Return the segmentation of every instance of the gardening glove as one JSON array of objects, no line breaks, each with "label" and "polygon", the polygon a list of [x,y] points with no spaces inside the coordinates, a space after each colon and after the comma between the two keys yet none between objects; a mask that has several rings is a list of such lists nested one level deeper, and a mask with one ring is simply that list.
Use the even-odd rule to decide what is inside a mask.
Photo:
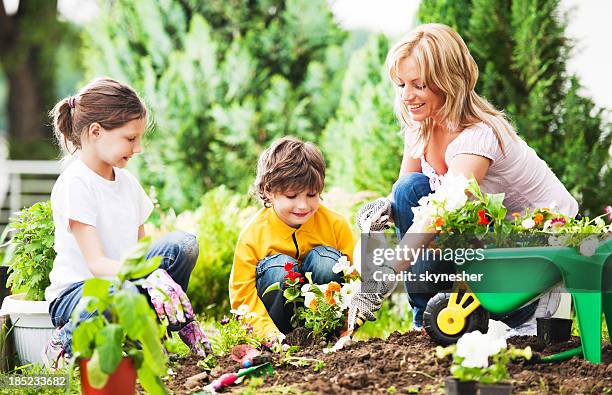
[{"label": "gardening glove", "polygon": [[142,283],[143,288],[147,290],[154,308],[160,321],[163,321],[165,317],[172,324],[184,323],[194,318],[194,313],[190,302],[187,296],[180,286],[176,283],[164,269],[156,269]]},{"label": "gardening glove", "polygon": [[[382,277],[387,281],[376,281],[373,279],[367,279],[361,282],[361,291],[355,294],[351,300],[348,313],[348,331],[351,332],[357,329],[367,321],[375,321],[377,317],[373,314],[380,309],[384,301],[394,290],[398,282],[389,280],[384,276]],[[385,275],[391,275],[396,273],[394,269],[388,266],[382,266],[378,269]]]},{"label": "gardening glove", "polygon": [[194,320],[185,325],[178,333],[180,338],[190,349],[193,353],[204,358],[208,354],[212,353],[212,347],[209,340],[201,328],[198,322]]},{"label": "gardening glove", "polygon": [[389,228],[388,222],[391,217],[391,201],[387,198],[380,198],[375,201],[364,204],[360,209],[357,215],[357,219],[358,225],[362,233],[378,232],[383,231]]}]

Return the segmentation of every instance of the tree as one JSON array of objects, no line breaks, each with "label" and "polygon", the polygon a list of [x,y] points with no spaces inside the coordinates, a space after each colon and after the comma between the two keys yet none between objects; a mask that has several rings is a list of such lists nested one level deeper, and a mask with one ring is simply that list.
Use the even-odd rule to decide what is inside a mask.
[{"label": "tree", "polygon": [[57,43],[61,42],[66,26],[57,20],[57,1],[34,1],[22,0],[15,15],[7,15],[0,3],[0,64],[8,82],[8,93],[7,107],[9,134],[13,154],[17,145],[21,144],[26,146],[43,141],[52,142],[52,135],[48,120],[47,113],[55,102],[55,68]]},{"label": "tree", "polygon": [[334,112],[339,99],[340,72],[344,66],[341,44],[346,36],[336,26],[324,0],[306,2],[295,0],[224,1],[214,0],[205,2],[183,1],[119,0],[103,12],[99,22],[88,29],[86,41],[90,43],[84,54],[90,76],[106,74],[132,84],[142,93],[152,110],[155,130],[148,139],[149,154],[142,155],[139,166],[142,182],[156,187],[163,206],[181,210],[195,207],[205,191],[222,184],[244,193],[254,178],[257,156],[270,141],[283,135],[293,135],[317,143],[328,120]]},{"label": "tree", "polygon": [[402,154],[403,140],[399,132],[400,126],[393,112],[393,88],[385,69],[384,62],[389,46],[388,40],[383,35],[371,36],[366,45],[358,50],[351,56],[344,78],[340,103],[335,116],[326,129],[323,142],[323,149],[328,153],[329,169],[329,183],[340,186],[350,191],[369,190],[387,195],[398,175]]},{"label": "tree", "polygon": [[519,133],[541,158],[545,160],[580,204],[582,214],[599,215],[609,201],[612,172],[612,160],[608,152],[612,142],[611,125],[603,120],[604,109],[597,109],[593,102],[579,94],[580,84],[577,77],[568,74],[565,67],[573,44],[565,37],[566,17],[559,13],[559,0],[423,0],[417,15],[422,22],[440,22],[454,27],[464,39],[477,63],[481,74],[476,90],[499,108],[506,111]]}]

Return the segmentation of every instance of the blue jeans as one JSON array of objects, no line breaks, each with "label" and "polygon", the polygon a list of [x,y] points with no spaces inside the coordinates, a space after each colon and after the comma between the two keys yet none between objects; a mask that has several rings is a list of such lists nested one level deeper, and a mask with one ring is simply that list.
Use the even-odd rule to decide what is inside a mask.
[{"label": "blue jeans", "polygon": [[[146,256],[148,258],[158,256],[162,257],[159,268],[166,270],[171,277],[183,290],[187,291],[190,276],[198,258],[199,250],[195,236],[184,232],[177,231],[163,237],[152,245]],[[70,319],[73,312],[82,297],[84,281],[72,285],[62,292],[55,300],[50,303],[49,311],[51,316],[53,325],[62,328],[58,333],[65,351],[68,355],[72,354],[71,345],[72,333],[74,329],[73,323]],[[95,312],[90,313],[82,312],[80,319],[86,319],[96,314]],[[134,286],[134,292],[142,292],[148,299],[148,294],[141,289]],[[180,330],[181,326],[169,326],[169,330]]]},{"label": "blue jeans", "polygon": [[[392,190],[393,200],[392,209],[398,238],[402,238],[413,222],[414,215],[411,208],[419,206],[418,201],[432,192],[428,177],[421,173],[408,173],[400,178],[394,185]],[[413,310],[413,325],[418,328],[423,326],[423,314],[429,300],[439,292],[450,292],[453,284],[449,282],[435,282],[406,281],[405,286],[410,304]],[[427,271],[431,273],[455,273],[455,268],[452,262],[431,259],[427,260],[419,259],[410,269],[419,279],[420,274]],[[502,321],[511,327],[516,327],[530,319],[533,315],[537,307],[537,301],[506,315],[491,315],[491,318]]]},{"label": "blue jeans", "polygon": [[[342,254],[334,248],[326,246],[317,246],[308,253],[300,265],[295,258],[282,254],[276,254],[263,258],[256,267],[256,286],[259,297],[264,304],[270,317],[281,332],[286,334],[292,331],[291,320],[294,308],[293,303],[285,304],[285,299],[283,295],[285,277],[287,273],[284,268],[285,263],[289,262],[294,263],[294,270],[304,275],[308,272],[312,272],[312,279],[314,284],[326,284],[332,281],[341,282],[342,276],[332,271],[333,267]],[[262,295],[269,286],[277,282],[281,282],[281,290],[271,292],[262,297]]]}]

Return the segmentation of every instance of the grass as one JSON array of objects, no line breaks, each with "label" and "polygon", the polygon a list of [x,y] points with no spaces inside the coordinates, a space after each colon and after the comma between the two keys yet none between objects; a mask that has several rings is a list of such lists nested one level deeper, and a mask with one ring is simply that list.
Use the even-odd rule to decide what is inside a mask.
[{"label": "grass", "polygon": [[68,387],[54,387],[6,387],[0,388],[0,395],[10,395],[18,393],[21,395],[40,395],[71,394],[80,393],[80,374],[78,368],[65,367],[55,372],[51,371],[42,365],[38,364],[29,364],[24,366],[15,368],[14,370],[8,373],[8,375],[20,375],[24,377],[37,375],[54,376],[67,376],[68,380]]}]

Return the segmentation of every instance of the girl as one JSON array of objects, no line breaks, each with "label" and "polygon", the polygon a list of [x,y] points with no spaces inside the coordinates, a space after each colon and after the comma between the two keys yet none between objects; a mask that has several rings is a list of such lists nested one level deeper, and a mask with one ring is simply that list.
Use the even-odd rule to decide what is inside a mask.
[{"label": "girl", "polygon": [[[130,157],[141,152],[141,139],[147,125],[147,108],[131,87],[108,78],[99,78],[84,87],[78,95],[61,100],[51,112],[55,134],[62,147],[76,157],[61,174],[53,188],[51,198],[55,232],[55,249],[57,253],[50,276],[51,283],[44,294],[50,303],[50,312],[56,331],[43,351],[43,359],[47,364],[59,362],[63,354],[71,355],[71,337],[73,329],[70,317],[81,297],[84,280],[93,277],[115,276],[120,268],[119,260],[122,254],[144,236],[144,224],[154,206],[136,179],[125,168]],[[146,257],[162,256],[160,267],[148,276],[146,289],[160,320],[167,318],[170,324],[169,329],[178,331],[181,338],[194,352],[203,355],[208,342],[194,317],[191,305],[184,292],[188,286],[189,278],[198,256],[198,246],[194,236],[186,233],[175,232],[160,240],[151,247]],[[170,297],[171,302],[164,301],[160,296],[164,292]]]},{"label": "girl", "polygon": [[[383,200],[369,206],[360,216],[375,228],[384,227],[386,218],[392,215],[402,242],[407,242],[405,233],[419,233],[417,229],[411,229],[413,218],[412,208],[417,206],[420,198],[429,194],[439,186],[445,174],[463,175],[468,178],[475,177],[484,193],[505,193],[504,204],[510,213],[523,211],[527,208],[555,207],[557,211],[572,217],[578,214],[578,204],[543,160],[517,135],[505,116],[474,91],[478,76],[477,66],[462,38],[450,27],[440,24],[426,24],[418,27],[390,49],[386,62],[389,75],[396,87],[396,111],[405,136],[405,146],[399,178],[392,190],[392,202]],[[450,285],[412,282],[406,284],[414,314],[414,328],[421,329],[423,313],[428,301],[438,291]],[[532,318],[537,307],[538,315],[546,315],[555,310],[558,298],[558,294],[549,296],[539,304],[535,303],[507,316],[497,317],[512,327],[519,327],[527,322],[529,333],[536,329]],[[374,319],[372,312],[379,308],[382,297],[361,296],[354,299],[357,312],[369,319]],[[417,276],[425,271],[438,272],[448,271],[451,265],[433,261],[417,261],[411,269]],[[403,262],[394,269],[405,270],[411,262]]]}]

